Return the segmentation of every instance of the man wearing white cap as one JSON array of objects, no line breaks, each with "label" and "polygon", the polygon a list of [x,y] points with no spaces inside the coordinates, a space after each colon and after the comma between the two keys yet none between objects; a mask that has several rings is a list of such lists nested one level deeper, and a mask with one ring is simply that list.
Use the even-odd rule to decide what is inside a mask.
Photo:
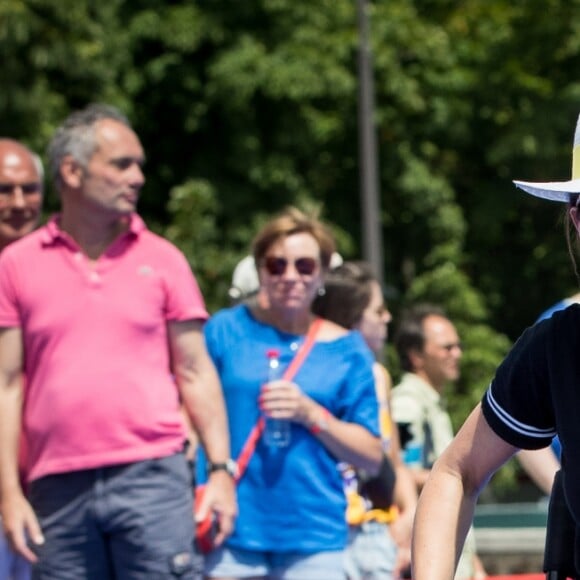
[{"label": "man wearing white cap", "polygon": [[[576,569],[566,573],[579,578],[580,560],[580,458],[578,442],[580,438],[580,305],[574,304],[525,331],[499,367],[481,402],[472,412],[454,439],[434,466],[420,498],[415,521],[413,545],[413,579],[418,580],[450,580],[472,519],[478,495],[494,472],[521,448],[536,449],[548,446],[555,435],[559,436],[562,447],[562,478],[565,501],[572,517],[572,532],[576,528],[576,545],[567,552],[574,552]],[[580,232],[580,120],[579,116],[574,139],[572,179],[567,181],[536,183],[516,181],[516,186],[535,196],[568,204],[568,217],[578,237]]]}]

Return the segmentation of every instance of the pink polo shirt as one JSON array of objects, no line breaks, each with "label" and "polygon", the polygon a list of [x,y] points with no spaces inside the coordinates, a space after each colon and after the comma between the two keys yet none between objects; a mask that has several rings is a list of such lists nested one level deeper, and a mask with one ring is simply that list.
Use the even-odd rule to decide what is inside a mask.
[{"label": "pink polo shirt", "polygon": [[73,240],[59,229],[57,215],[44,227],[7,247],[0,256],[0,327],[22,327],[24,342],[24,372],[26,380],[23,432],[26,439],[28,481],[50,474],[114,465],[169,455],[183,448],[185,433],[179,406],[179,394],[171,375],[167,330],[167,321],[206,320],[208,316],[201,293],[185,257],[174,245],[149,231],[137,215],[133,214],[129,230],[118,238],[92,266]]}]

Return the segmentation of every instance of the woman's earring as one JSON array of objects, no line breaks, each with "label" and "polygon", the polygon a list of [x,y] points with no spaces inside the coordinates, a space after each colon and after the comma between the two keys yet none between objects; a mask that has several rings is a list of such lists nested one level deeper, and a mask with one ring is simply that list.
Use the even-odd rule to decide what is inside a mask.
[{"label": "woman's earring", "polygon": [[326,290],[324,286],[322,286],[318,288],[317,292],[319,296],[324,296],[326,294]]}]

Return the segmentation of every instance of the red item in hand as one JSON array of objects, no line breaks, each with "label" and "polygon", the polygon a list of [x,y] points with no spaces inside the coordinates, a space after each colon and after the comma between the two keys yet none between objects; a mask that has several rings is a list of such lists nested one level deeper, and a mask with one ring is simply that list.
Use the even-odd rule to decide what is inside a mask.
[{"label": "red item in hand", "polygon": [[[198,549],[203,553],[206,554],[212,550],[215,546],[215,539],[218,529],[218,524],[217,519],[214,513],[209,512],[202,522],[196,522],[196,541]],[[194,507],[196,511],[202,500],[205,492],[205,485],[200,485],[195,488]]]}]

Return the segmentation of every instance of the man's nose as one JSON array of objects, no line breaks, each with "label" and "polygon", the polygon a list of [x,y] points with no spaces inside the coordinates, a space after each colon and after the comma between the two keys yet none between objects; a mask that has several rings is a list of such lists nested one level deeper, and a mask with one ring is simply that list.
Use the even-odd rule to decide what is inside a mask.
[{"label": "man's nose", "polygon": [[136,188],[142,188],[145,182],[145,178],[144,173],[142,167],[137,163],[133,163],[131,170],[130,181],[132,186]]},{"label": "man's nose", "polygon": [[12,207],[19,208],[24,208],[26,205],[25,196],[23,190],[21,186],[15,185],[12,191],[11,198],[11,203]]}]

